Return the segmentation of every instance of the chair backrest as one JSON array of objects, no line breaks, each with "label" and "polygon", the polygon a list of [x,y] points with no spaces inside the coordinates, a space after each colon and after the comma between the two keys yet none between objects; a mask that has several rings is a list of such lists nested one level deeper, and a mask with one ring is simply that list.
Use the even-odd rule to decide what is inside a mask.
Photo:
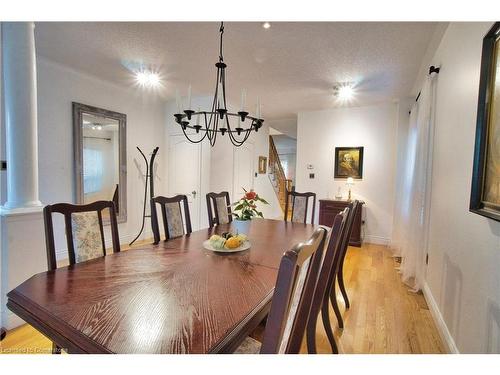
[{"label": "chair backrest", "polygon": [[[163,224],[166,240],[188,234],[192,232],[188,200],[186,195],[177,195],[173,197],[156,196],[151,199],[152,203],[151,205],[152,209],[156,210],[156,204],[160,204],[163,220]],[[159,243],[160,239],[160,233],[157,215],[150,215],[153,223],[153,232],[155,240],[155,244]],[[182,210],[184,213],[185,227],[184,227]]]},{"label": "chair backrest", "polygon": [[311,221],[311,224],[314,224],[314,220],[316,201],[316,194],[312,192],[298,193],[300,192],[286,190],[286,198],[285,205],[284,220],[287,221],[289,208],[290,198],[291,196],[291,222],[301,222],[306,223],[308,210],[309,198],[312,198],[313,201]]},{"label": "chair backrest", "polygon": [[328,243],[326,244],[326,248],[313,297],[307,329],[315,333],[316,323],[318,315],[323,303],[328,303],[328,299],[330,287],[330,282],[332,274],[334,275],[338,268],[337,264],[340,258],[342,247],[344,239],[347,235],[348,229],[348,220],[351,209],[352,208],[346,207],[343,211],[335,216],[333,224],[329,234]]},{"label": "chair backrest", "polygon": [[225,192],[217,193],[211,192],[206,195],[207,206],[209,225],[211,228],[215,225],[230,223],[232,220],[232,216],[231,212],[230,203],[229,193]]},{"label": "chair backrest", "polygon": [[109,216],[111,227],[111,231],[113,252],[119,252],[120,248],[115,206],[112,201],[97,201],[89,204],[77,205],[66,203],[59,203],[45,206],[43,211],[44,219],[48,267],[49,271],[57,268],[53,222],[53,213],[58,213],[64,216],[68,252],[70,265],[102,256],[106,256],[106,251],[102,215],[102,211],[107,208],[109,211]]},{"label": "chair backrest", "polygon": [[339,260],[339,266],[343,261],[345,256],[349,245],[350,239],[354,225],[355,218],[358,212],[362,207],[362,206],[358,200],[354,200],[356,201],[351,202],[348,207],[350,208],[346,224],[346,232],[341,245]]},{"label": "chair backrest", "polygon": [[261,353],[289,353],[294,354],[299,352],[308,319],[315,286],[322,259],[327,230],[321,227],[316,229],[311,237],[307,242],[298,244],[284,254],[280,263],[277,280],[270,310],[265,330]]}]

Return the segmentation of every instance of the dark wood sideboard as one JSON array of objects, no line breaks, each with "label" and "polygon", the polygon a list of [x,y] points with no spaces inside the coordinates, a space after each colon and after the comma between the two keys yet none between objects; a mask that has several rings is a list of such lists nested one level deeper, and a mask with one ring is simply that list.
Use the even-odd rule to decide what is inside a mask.
[{"label": "dark wood sideboard", "polygon": [[[342,211],[348,206],[350,202],[346,200],[334,200],[320,199],[319,202],[320,207],[319,210],[319,225],[325,225],[331,227],[333,223],[335,216]],[[361,228],[362,224],[362,206],[360,211],[358,209],[354,222],[349,244],[352,246],[361,247],[362,243]],[[361,205],[363,206],[365,202],[360,201]]]}]

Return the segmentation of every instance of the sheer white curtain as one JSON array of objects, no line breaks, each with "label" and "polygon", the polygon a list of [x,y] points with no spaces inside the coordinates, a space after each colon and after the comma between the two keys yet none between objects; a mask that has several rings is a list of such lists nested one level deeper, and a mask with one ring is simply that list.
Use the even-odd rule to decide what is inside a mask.
[{"label": "sheer white curtain", "polygon": [[422,288],[425,276],[425,259],[427,251],[432,168],[432,160],[434,125],[433,115],[434,111],[434,97],[436,74],[434,73],[425,79],[418,101],[413,106],[410,116],[407,143],[400,146],[405,147],[403,167],[398,174],[397,179],[392,242],[391,246],[397,256],[401,256],[401,262],[400,271],[403,281],[416,291]]}]

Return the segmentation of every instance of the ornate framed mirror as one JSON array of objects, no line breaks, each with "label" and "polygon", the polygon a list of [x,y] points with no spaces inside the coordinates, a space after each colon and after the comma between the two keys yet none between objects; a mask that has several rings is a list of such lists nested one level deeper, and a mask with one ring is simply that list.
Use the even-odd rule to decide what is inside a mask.
[{"label": "ornate framed mirror", "polygon": [[[127,192],[126,137],[126,114],[119,113],[79,103],[73,102],[73,117],[76,198],[76,204],[85,204],[99,200],[113,201],[116,207],[118,223],[127,221]],[[109,222],[104,216],[104,222]]]}]

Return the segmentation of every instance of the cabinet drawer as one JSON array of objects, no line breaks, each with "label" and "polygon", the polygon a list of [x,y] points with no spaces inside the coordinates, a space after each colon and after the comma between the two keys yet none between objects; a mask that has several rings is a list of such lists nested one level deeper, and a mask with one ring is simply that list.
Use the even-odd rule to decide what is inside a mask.
[{"label": "cabinet drawer", "polygon": [[320,210],[330,210],[341,211],[346,207],[349,205],[345,204],[339,203],[341,204],[335,203],[330,203],[324,202],[326,203],[321,202],[320,206]]}]

